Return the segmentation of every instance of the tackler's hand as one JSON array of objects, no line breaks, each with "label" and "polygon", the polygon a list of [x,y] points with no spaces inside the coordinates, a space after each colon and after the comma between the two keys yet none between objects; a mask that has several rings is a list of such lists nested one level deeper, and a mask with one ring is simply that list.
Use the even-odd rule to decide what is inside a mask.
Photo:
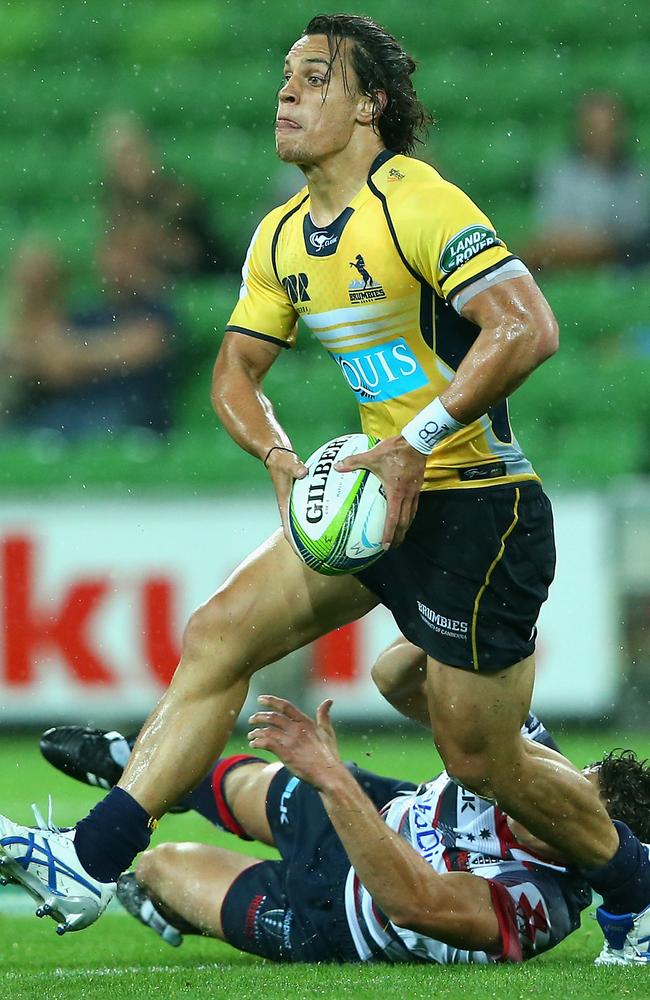
[{"label": "tackler's hand", "polygon": [[266,708],[255,713],[248,720],[255,727],[247,734],[251,749],[264,749],[272,752],[298,777],[319,790],[323,790],[327,783],[328,775],[334,770],[343,766],[338,751],[335,734],[329,714],[332,702],[329,698],[318,707],[315,721],[287,700],[269,695],[260,695],[257,700]]},{"label": "tackler's hand", "polygon": [[427,457],[416,450],[399,434],[382,441],[370,450],[350,456],[334,465],[337,471],[346,472],[368,469],[378,476],[385,488],[387,500],[387,511],[382,544],[385,549],[393,548],[401,544],[417,510]]}]

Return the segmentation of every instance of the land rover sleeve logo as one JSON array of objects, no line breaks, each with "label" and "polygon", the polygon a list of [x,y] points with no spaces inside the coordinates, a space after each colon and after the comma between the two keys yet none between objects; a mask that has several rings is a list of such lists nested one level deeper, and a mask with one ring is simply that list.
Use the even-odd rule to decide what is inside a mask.
[{"label": "land rover sleeve logo", "polygon": [[461,266],[483,251],[491,247],[501,245],[500,241],[493,230],[483,225],[475,224],[464,228],[447,242],[442,251],[439,262],[440,271],[445,275],[450,275]]}]

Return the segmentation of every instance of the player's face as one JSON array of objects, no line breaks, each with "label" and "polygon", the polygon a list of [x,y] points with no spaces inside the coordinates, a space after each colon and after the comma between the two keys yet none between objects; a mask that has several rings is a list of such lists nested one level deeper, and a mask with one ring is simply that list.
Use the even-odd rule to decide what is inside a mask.
[{"label": "player's face", "polygon": [[286,57],[284,72],[284,83],[279,93],[275,130],[277,153],[283,161],[305,166],[321,163],[347,146],[366,99],[358,93],[356,75],[350,65],[345,42],[332,60],[327,37],[323,35],[302,36],[293,46]]}]

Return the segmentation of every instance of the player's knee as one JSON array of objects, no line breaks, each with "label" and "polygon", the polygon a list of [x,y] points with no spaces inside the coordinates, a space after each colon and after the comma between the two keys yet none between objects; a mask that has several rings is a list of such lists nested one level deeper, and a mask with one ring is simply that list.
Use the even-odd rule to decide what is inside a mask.
[{"label": "player's knee", "polygon": [[486,761],[481,757],[470,757],[460,754],[452,754],[447,758],[443,758],[447,772],[454,781],[481,797],[490,799],[494,797],[494,792],[489,771],[486,770]]},{"label": "player's knee", "polygon": [[448,738],[436,739],[437,747],[442,757],[447,772],[454,781],[478,795],[487,798],[493,798],[493,781],[495,770],[495,761],[478,742],[472,741],[455,740]]},{"label": "player's knee", "polygon": [[183,637],[183,660],[191,662],[198,662],[208,668],[220,659],[215,653],[223,654],[231,649],[236,652],[238,662],[250,663],[253,667],[254,649],[248,649],[247,638],[250,631],[250,623],[246,623],[238,610],[235,602],[229,600],[228,594],[221,592],[193,612],[186,626]]},{"label": "player's knee", "polygon": [[438,746],[449,775],[459,784],[484,798],[498,801],[503,798],[509,798],[512,787],[519,779],[517,747],[507,749],[500,747],[498,751],[489,747],[469,752],[461,746],[450,744]]},{"label": "player's knee", "polygon": [[391,669],[390,658],[386,653],[382,653],[375,662],[371,669],[371,676],[374,683],[382,696],[387,697],[395,689],[395,679]]},{"label": "player's knee", "polygon": [[229,629],[229,621],[219,597],[215,597],[195,610],[188,620],[183,637],[183,653],[194,658],[201,658],[210,652],[216,642],[222,641],[227,637]]},{"label": "player's knee", "polygon": [[136,873],[137,881],[144,887],[155,890],[174,863],[174,844],[163,844],[148,850],[139,857],[136,867]]},{"label": "player's knee", "polygon": [[371,669],[372,679],[380,693],[389,700],[393,697],[413,692],[416,687],[420,687],[424,683],[426,676],[426,654],[403,638],[395,642],[380,654]]}]

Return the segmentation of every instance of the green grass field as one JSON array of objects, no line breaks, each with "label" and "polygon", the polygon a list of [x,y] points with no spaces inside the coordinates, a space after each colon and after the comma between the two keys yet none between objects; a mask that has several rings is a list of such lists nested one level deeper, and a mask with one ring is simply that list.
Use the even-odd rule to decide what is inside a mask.
[{"label": "green grass field", "polygon": [[[187,938],[180,949],[172,949],[140,925],[113,908],[89,930],[58,939],[52,921],[35,919],[31,902],[12,888],[0,890],[0,999],[64,1000],[142,998],[162,995],[165,999],[227,997],[239,1000],[320,997],[430,998],[441,992],[447,1000],[485,1000],[489,998],[569,997],[573,1000],[612,1000],[650,997],[650,969],[597,969],[591,964],[602,943],[597,925],[586,915],[581,930],[550,955],[520,967],[350,966],[279,966],[238,953],[225,944],[206,939]],[[0,799],[2,811],[19,821],[31,822],[30,804],[35,801],[46,813],[48,792],[53,795],[56,821],[62,825],[74,821],[98,799],[96,793],[57,774],[39,756],[35,738],[0,738]],[[433,774],[440,765],[427,736],[414,730],[344,735],[340,740],[344,756],[379,772],[419,780]],[[596,733],[556,734],[566,753],[580,766],[612,746],[630,745],[650,756],[650,734],[613,733],[603,730]],[[218,834],[199,816],[168,817],[161,825],[156,841],[203,839],[239,848],[234,838]]]}]

